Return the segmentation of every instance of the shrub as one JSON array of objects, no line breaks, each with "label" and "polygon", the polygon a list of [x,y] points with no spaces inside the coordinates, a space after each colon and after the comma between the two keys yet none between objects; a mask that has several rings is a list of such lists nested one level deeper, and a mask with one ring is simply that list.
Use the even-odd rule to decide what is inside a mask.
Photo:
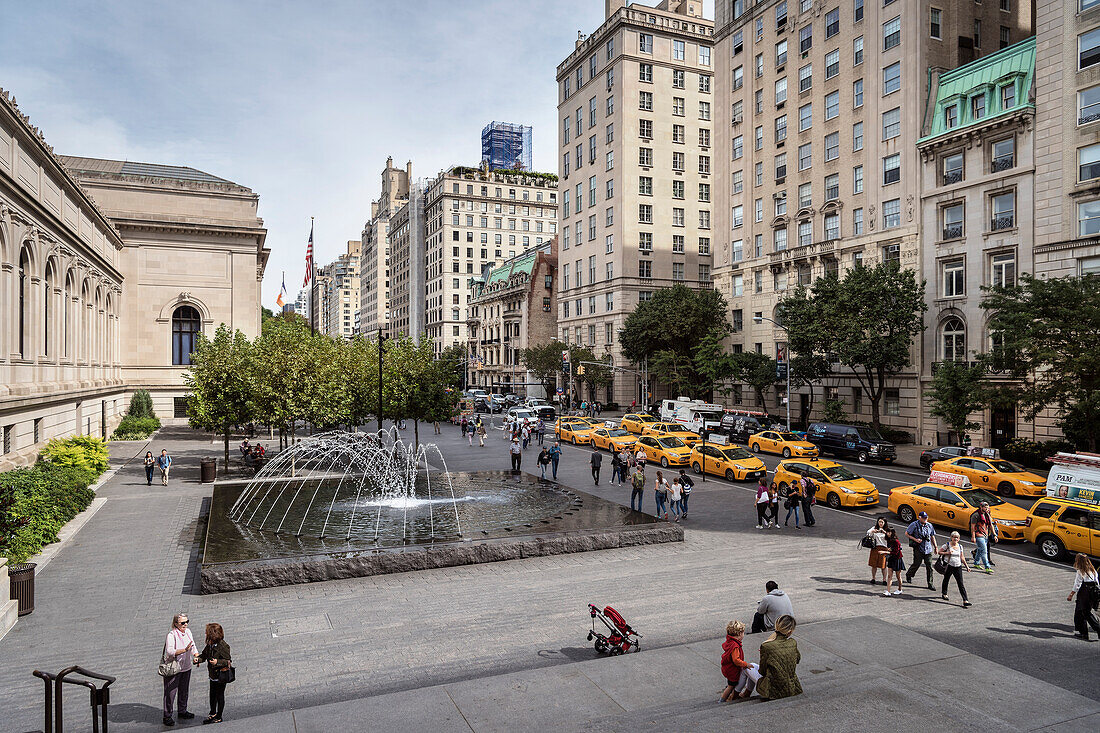
[{"label": "shrub", "polygon": [[1001,450],[1001,455],[1006,459],[1023,465],[1030,468],[1046,470],[1050,467],[1046,462],[1046,458],[1058,452],[1074,452],[1074,445],[1065,440],[1053,440],[1040,443],[1029,439],[1017,438],[1004,446]]},{"label": "shrub", "polygon": [[[136,390],[132,396],[130,404],[127,413],[127,417],[156,419],[156,417],[150,393],[146,390]],[[159,420],[157,420],[157,427],[159,427]]]},{"label": "shrub", "polygon": [[88,506],[95,494],[88,488],[97,476],[95,471],[85,468],[47,463],[40,463],[33,467],[0,473],[0,555],[9,557],[13,563],[22,562],[40,551],[43,546],[57,540],[57,534],[64,525]]},{"label": "shrub", "polygon": [[842,423],[847,419],[843,407],[843,403],[840,399],[830,398],[824,401],[823,406],[822,419],[827,422]]},{"label": "shrub", "polygon": [[118,425],[111,436],[111,440],[143,440],[147,438],[161,426],[159,419],[152,417],[137,417],[129,413]]},{"label": "shrub", "polygon": [[92,436],[76,435],[63,439],[54,438],[50,440],[40,454],[39,459],[54,466],[63,467],[70,466],[90,471],[97,476],[105,471],[108,466],[109,453],[103,440]]}]

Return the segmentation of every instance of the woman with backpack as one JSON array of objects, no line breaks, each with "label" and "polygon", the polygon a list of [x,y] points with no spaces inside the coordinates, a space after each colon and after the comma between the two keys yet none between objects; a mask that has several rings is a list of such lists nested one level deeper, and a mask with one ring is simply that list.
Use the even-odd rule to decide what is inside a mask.
[{"label": "woman with backpack", "polygon": [[[888,578],[883,596],[900,595],[902,591],[902,572],[906,567],[904,562],[902,546],[897,536],[896,530],[889,528],[886,533],[886,538],[888,551],[887,564]],[[899,588],[891,593],[891,587],[895,578]]]},{"label": "woman with backpack", "polygon": [[1079,553],[1075,557],[1074,566],[1076,573],[1072,590],[1066,600],[1071,601],[1077,596],[1074,616],[1075,636],[1085,641],[1089,641],[1088,630],[1090,626],[1100,636],[1100,624],[1095,613],[1100,599],[1100,581],[1096,570],[1087,555]]}]

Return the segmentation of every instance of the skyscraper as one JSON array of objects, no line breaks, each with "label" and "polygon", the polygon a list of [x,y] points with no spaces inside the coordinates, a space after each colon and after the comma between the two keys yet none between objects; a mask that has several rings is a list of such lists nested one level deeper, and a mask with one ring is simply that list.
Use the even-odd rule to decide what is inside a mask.
[{"label": "skyscraper", "polygon": [[488,164],[490,171],[501,169],[519,169],[527,171],[532,170],[532,127],[495,121],[485,127],[482,132],[482,162]]}]

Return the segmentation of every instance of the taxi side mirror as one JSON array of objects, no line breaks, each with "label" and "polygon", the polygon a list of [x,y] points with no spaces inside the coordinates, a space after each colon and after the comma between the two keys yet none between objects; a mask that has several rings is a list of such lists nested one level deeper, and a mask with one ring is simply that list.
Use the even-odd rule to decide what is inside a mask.
[{"label": "taxi side mirror", "polygon": [[956,507],[965,508],[966,506],[967,505],[963,502],[956,502],[955,505]]}]

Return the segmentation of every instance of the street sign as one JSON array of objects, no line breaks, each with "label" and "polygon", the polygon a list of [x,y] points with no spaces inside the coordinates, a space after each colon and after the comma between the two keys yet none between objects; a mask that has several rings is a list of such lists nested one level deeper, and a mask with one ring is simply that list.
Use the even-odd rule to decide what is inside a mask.
[{"label": "street sign", "polygon": [[777,363],[776,370],[776,376],[777,380],[781,381],[785,381],[787,378],[787,372],[788,366],[786,362]]}]

